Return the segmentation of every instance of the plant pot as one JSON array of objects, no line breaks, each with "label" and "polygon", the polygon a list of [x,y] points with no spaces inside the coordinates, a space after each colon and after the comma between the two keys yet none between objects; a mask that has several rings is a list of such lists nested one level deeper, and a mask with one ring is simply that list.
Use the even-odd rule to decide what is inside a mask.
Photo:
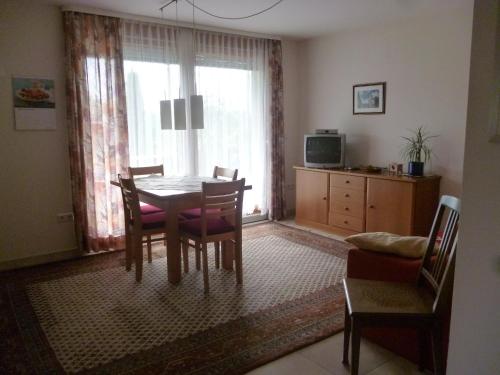
[{"label": "plant pot", "polygon": [[424,163],[422,162],[413,161],[408,163],[408,174],[411,176],[423,176],[424,174]]}]

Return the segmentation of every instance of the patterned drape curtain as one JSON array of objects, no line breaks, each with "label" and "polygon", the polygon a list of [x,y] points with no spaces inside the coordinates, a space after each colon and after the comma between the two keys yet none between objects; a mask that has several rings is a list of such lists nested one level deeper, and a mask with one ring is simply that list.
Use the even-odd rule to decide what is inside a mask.
[{"label": "patterned drape curtain", "polygon": [[123,246],[124,225],[121,216],[121,195],[118,188],[110,184],[110,180],[115,179],[118,173],[123,173],[129,166],[127,121],[120,19],[75,12],[64,12],[64,20],[66,60],[67,110],[72,191],[76,230],[79,242],[83,249],[89,251],[102,251]]},{"label": "patterned drape curtain", "polygon": [[271,193],[270,218],[276,220],[280,220],[286,217],[285,191],[285,166],[284,143],[284,126],[283,103],[283,82],[282,59],[282,45],[280,40],[268,40],[268,47],[271,82],[270,105],[271,121],[271,148],[270,152],[271,158]]}]

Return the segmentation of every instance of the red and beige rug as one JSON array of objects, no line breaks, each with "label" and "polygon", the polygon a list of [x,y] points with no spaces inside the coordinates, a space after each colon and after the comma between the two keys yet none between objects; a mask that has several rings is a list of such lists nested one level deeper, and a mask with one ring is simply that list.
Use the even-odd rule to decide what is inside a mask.
[{"label": "red and beige rug", "polygon": [[204,295],[202,272],[195,269],[193,253],[190,260],[190,271],[176,287],[166,281],[166,258],[161,255],[166,251],[157,246],[152,264],[145,263],[142,283],[135,283],[134,272],[125,272],[123,251],[1,274],[0,303],[0,334],[7,339],[0,343],[0,373],[89,373],[240,374],[299,348],[335,333],[343,328],[343,295],[339,285],[345,274],[347,247],[345,243],[274,223],[265,223],[244,228],[244,282],[241,287],[236,285],[234,272],[214,268],[213,253],[210,249],[210,294]]}]

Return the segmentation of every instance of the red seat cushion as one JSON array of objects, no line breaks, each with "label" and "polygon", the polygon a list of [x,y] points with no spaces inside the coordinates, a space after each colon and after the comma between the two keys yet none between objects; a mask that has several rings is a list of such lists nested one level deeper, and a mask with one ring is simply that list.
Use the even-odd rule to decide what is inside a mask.
[{"label": "red seat cushion", "polygon": [[[194,209],[189,209],[181,212],[180,215],[186,218],[187,219],[196,219],[201,217],[201,208],[192,208]],[[216,213],[220,212],[220,209],[208,209],[205,211],[209,214]]]},{"label": "red seat cushion", "polygon": [[[234,225],[230,224],[226,220],[219,218],[207,218],[207,235],[212,235],[230,232],[234,231],[235,229]],[[201,236],[201,219],[194,219],[192,220],[188,220],[179,224],[180,230],[197,236]]]},{"label": "red seat cushion", "polygon": [[144,204],[140,206],[141,215],[145,215],[155,213],[162,212],[163,210],[153,205],[148,204]]},{"label": "red seat cushion", "polygon": [[152,213],[144,215],[141,215],[142,227],[144,229],[153,229],[160,228],[165,226],[165,213],[166,212],[162,211],[160,212]]}]

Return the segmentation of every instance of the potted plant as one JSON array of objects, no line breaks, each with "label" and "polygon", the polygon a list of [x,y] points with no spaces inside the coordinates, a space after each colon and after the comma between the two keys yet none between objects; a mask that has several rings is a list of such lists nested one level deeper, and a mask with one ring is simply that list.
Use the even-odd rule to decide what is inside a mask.
[{"label": "potted plant", "polygon": [[429,141],[431,138],[438,137],[435,135],[431,135],[422,128],[424,127],[420,127],[416,130],[411,132],[414,134],[410,137],[401,137],[407,141],[407,143],[402,150],[402,157],[408,161],[408,174],[412,176],[423,176],[424,168],[424,163],[430,160],[432,151],[429,145]]}]

